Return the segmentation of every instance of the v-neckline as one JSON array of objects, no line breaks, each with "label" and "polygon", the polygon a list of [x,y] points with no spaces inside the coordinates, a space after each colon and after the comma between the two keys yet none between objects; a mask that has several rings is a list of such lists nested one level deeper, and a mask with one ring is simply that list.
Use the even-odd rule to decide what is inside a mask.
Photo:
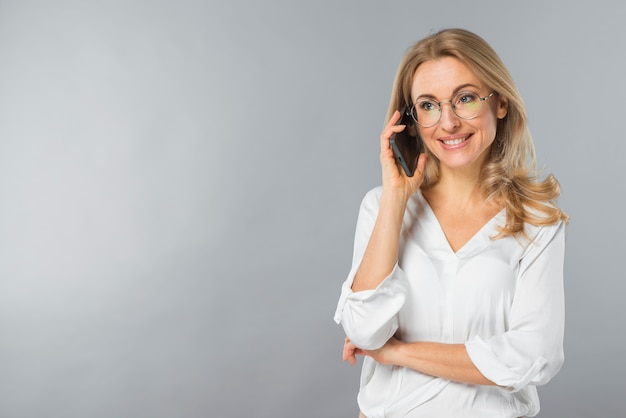
[{"label": "v-neckline", "polygon": [[475,250],[483,248],[485,244],[491,241],[490,233],[487,233],[487,229],[491,229],[497,232],[492,226],[495,222],[504,216],[505,212],[505,208],[503,208],[499,211],[486,222],[457,250],[455,252],[452,247],[439,220],[430,204],[424,196],[421,190],[418,191],[419,198],[428,214],[432,219],[436,227],[437,232],[449,252],[459,257],[468,255]]}]

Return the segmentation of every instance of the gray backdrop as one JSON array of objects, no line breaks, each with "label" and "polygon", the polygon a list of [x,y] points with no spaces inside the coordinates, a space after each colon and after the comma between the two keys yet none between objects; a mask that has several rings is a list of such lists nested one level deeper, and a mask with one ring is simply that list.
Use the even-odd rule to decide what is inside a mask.
[{"label": "gray backdrop", "polygon": [[459,26],[475,31],[493,44],[513,74],[527,104],[541,168],[556,174],[563,185],[562,206],[571,214],[566,261],[567,322],[565,367],[551,383],[541,389],[543,417],[621,417],[625,385],[623,309],[624,273],[619,267],[623,251],[625,76],[623,7],[616,1],[467,2],[371,1],[86,1],[0,1],[0,416],[9,418],[60,417],[355,417],[359,368],[341,362],[342,330],[331,321],[342,280],[349,269],[357,210],[364,192],[380,183],[378,141],[396,68],[406,48],[419,38],[444,27]]}]

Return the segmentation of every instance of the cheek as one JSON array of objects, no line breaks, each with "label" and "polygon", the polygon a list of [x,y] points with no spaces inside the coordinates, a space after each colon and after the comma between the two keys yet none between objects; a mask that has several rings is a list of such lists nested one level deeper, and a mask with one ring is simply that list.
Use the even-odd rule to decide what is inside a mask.
[{"label": "cheek", "polygon": [[506,108],[507,107],[503,108],[498,104],[497,105],[492,107],[490,112],[488,113],[488,117],[489,123],[493,123],[495,130],[499,121],[506,116],[507,113]]},{"label": "cheek", "polygon": [[417,132],[424,146],[432,153],[432,147],[433,141],[436,141],[436,139],[433,139],[432,135],[433,129],[429,128],[418,128]]},{"label": "cheek", "polygon": [[[478,130],[482,131],[487,141],[492,141],[495,137],[497,131],[499,119],[497,113],[495,109],[490,109],[491,111],[485,114],[478,124],[474,127]],[[477,123],[480,120],[476,119]]]},{"label": "cheek", "polygon": [[433,136],[436,129],[434,127],[428,128],[418,127],[417,132],[421,138],[427,142],[429,140],[433,140]]},{"label": "cheek", "polygon": [[488,127],[487,129],[490,134],[490,136],[493,136],[492,140],[495,139],[496,134],[498,129],[499,119],[495,116],[497,115],[493,115],[493,117],[489,122]]}]

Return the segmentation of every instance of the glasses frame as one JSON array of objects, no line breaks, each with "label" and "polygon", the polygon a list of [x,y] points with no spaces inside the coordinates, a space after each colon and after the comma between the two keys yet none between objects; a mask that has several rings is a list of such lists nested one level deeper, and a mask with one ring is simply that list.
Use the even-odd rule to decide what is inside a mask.
[{"label": "glasses frame", "polygon": [[[442,110],[442,105],[445,103],[449,103],[454,114],[461,119],[466,120],[470,120],[475,118],[479,115],[482,110],[482,103],[490,98],[495,95],[496,91],[492,92],[486,96],[482,97],[477,93],[471,92],[460,92],[454,95],[451,99],[439,101],[439,102],[433,100],[432,102],[437,104],[439,113],[439,116],[436,122],[428,125],[419,122],[416,116],[415,108],[419,101],[416,101],[407,111],[411,116],[416,123],[421,126],[425,128],[432,127],[436,125],[440,122],[441,118]],[[480,101],[481,106],[478,111],[474,116],[467,118],[461,116],[456,113],[456,106],[451,101],[456,97],[464,94],[473,94],[477,95]]]}]

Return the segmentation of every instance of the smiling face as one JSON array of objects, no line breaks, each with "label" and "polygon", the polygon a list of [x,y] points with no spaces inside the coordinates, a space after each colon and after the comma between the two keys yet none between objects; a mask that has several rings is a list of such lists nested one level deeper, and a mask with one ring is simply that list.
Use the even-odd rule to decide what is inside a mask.
[{"label": "smiling face", "polygon": [[445,57],[437,60],[425,62],[418,67],[414,75],[411,93],[413,102],[424,99],[428,99],[437,102],[443,102],[441,108],[441,117],[438,123],[431,127],[419,127],[419,132],[428,150],[440,160],[440,170],[473,169],[479,170],[488,155],[488,151],[496,136],[497,120],[505,117],[507,112],[507,104],[495,95],[482,102],[480,113],[474,118],[469,120],[458,117],[452,110],[449,100],[460,92],[476,93],[482,98],[493,92],[461,61],[452,57]]}]

